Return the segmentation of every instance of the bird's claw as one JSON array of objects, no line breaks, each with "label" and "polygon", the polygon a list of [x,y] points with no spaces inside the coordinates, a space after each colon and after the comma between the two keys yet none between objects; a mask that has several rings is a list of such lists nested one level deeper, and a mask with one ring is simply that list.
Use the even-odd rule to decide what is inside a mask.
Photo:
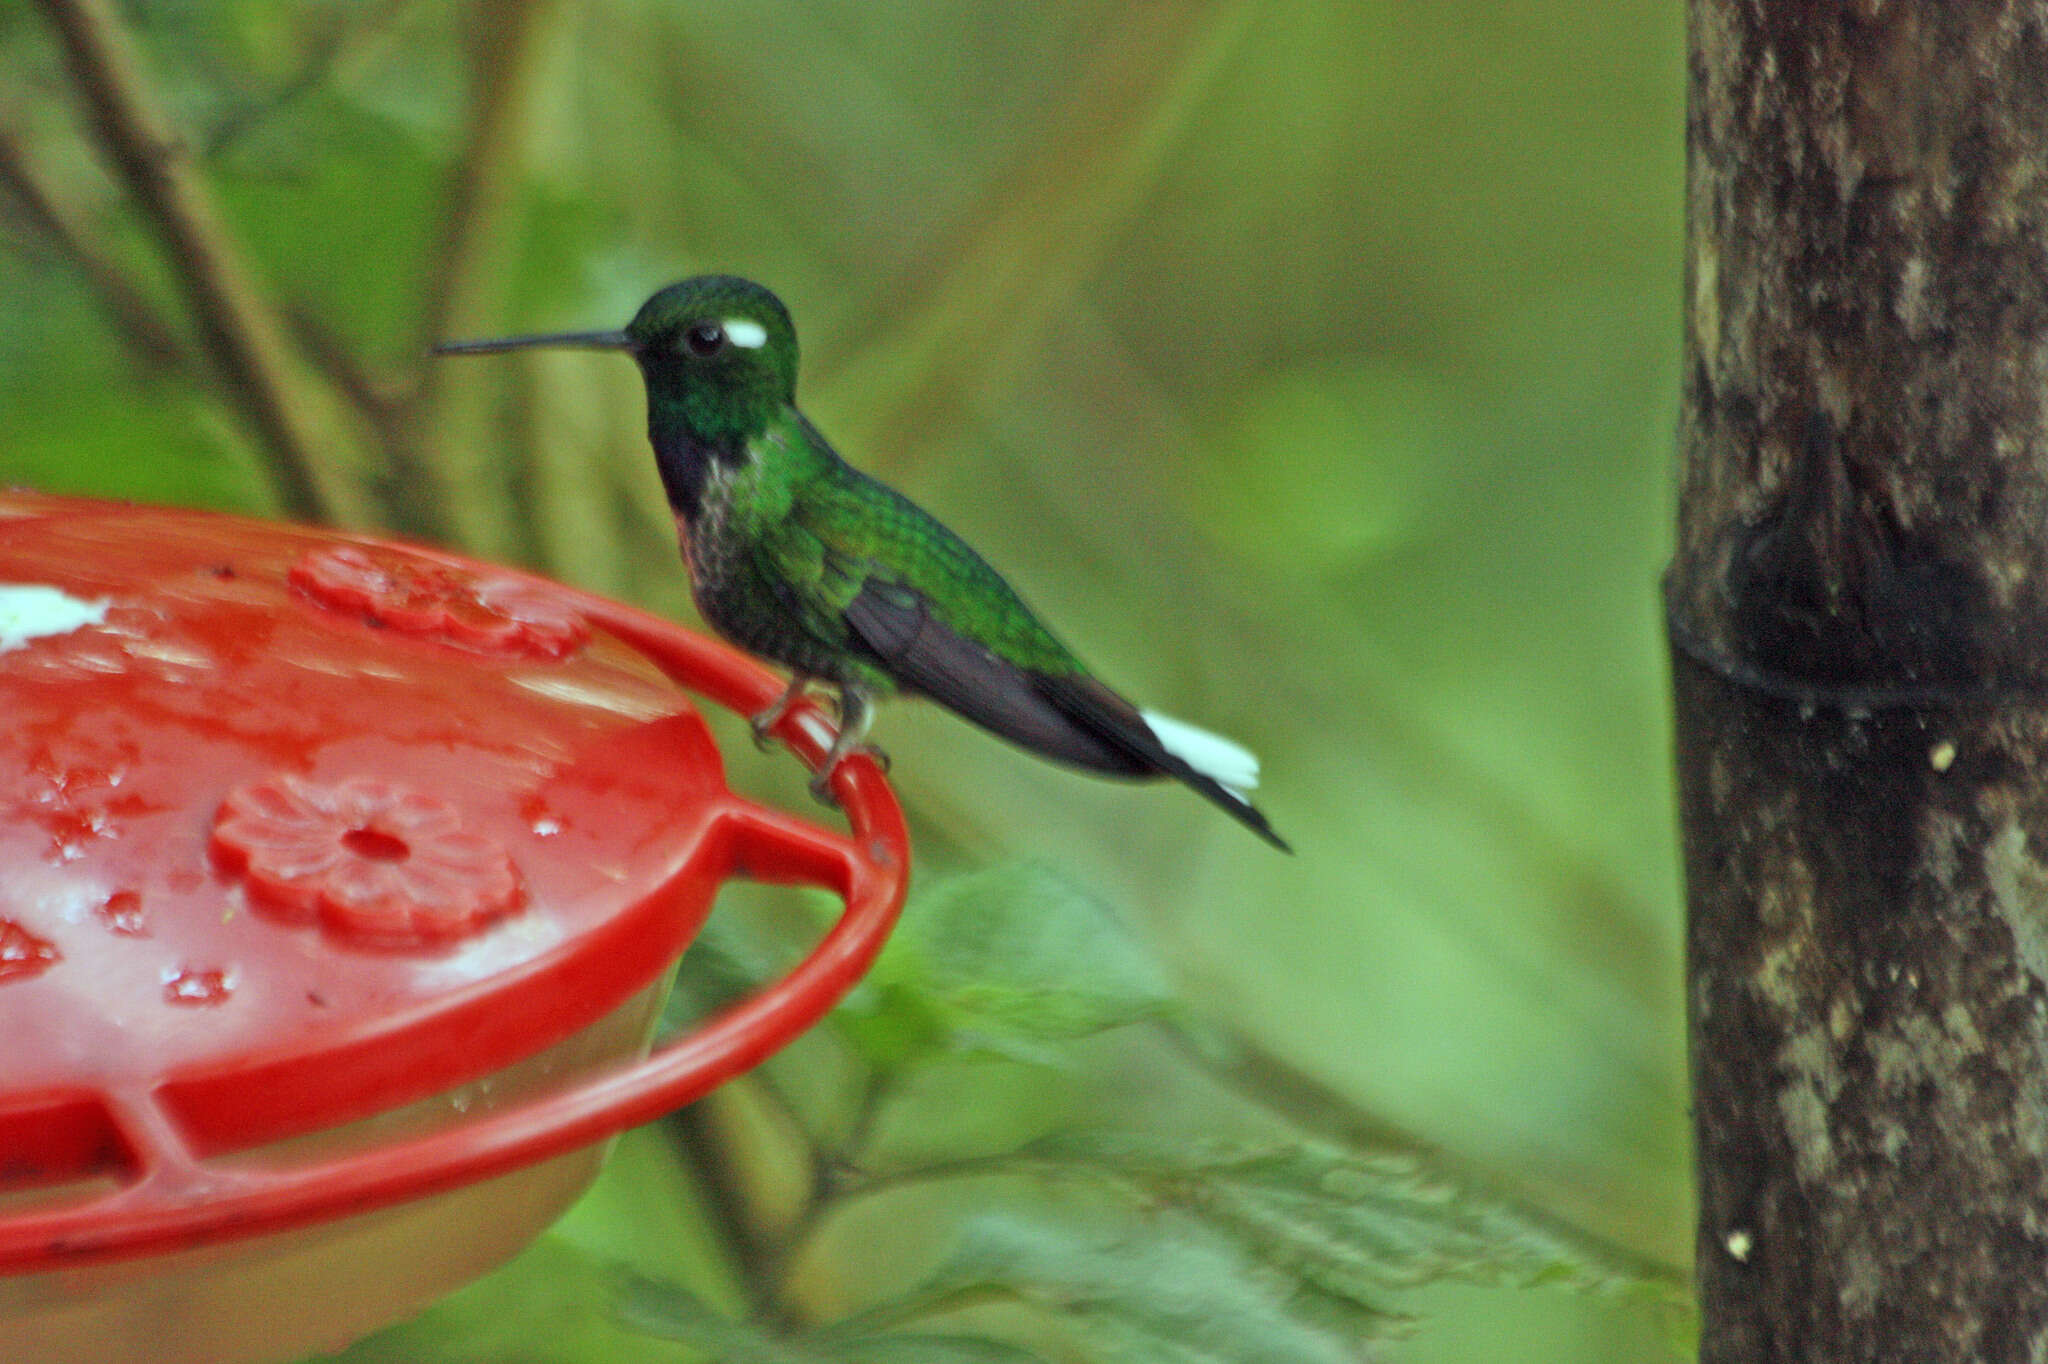
[{"label": "bird's claw", "polygon": [[865,756],[875,762],[882,772],[887,773],[891,767],[889,755],[880,747],[869,744],[861,744],[833,757],[815,773],[808,785],[813,798],[830,807],[837,808],[841,804],[831,789],[831,781],[839,766],[847,757],[858,755]]},{"label": "bird's claw", "polygon": [[800,673],[793,675],[782,693],[766,708],[748,717],[756,746],[765,752],[769,750],[778,742],[774,730],[804,696],[809,683],[808,677]]}]

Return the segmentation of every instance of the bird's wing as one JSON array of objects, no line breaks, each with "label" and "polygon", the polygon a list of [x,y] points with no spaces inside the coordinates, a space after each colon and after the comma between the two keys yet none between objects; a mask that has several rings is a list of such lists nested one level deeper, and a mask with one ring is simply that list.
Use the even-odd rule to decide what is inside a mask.
[{"label": "bird's wing", "polygon": [[1008,583],[969,546],[934,517],[886,485],[846,467],[841,478],[812,485],[797,498],[790,519],[818,540],[825,560],[826,579],[842,592],[841,608],[870,583],[917,594],[925,599],[927,612],[948,629],[984,643],[991,651],[1027,669],[1055,672],[1081,671],[1080,663],[1022,601]]},{"label": "bird's wing", "polygon": [[1037,753],[1111,775],[1172,777],[1196,790],[1277,848],[1292,851],[1245,793],[1257,784],[1257,759],[1236,744],[1168,716],[1142,711],[1098,680],[1078,670],[1059,674],[1024,669],[948,628],[933,612],[930,600],[916,591],[870,579],[848,604],[843,615],[856,638],[905,686],[931,696],[971,721]]},{"label": "bird's wing", "polygon": [[1089,727],[1078,724],[1043,687],[1048,675],[1028,670],[948,627],[933,611],[930,597],[899,585],[872,579],[848,604],[843,616],[856,639],[906,688],[930,697],[976,724],[1043,756],[1114,775],[1151,775],[1156,769]]},{"label": "bird's wing", "polygon": [[833,632],[834,641],[869,658],[901,686],[930,697],[971,721],[1040,754],[1111,774],[1145,775],[1154,769],[1073,721],[1037,684],[1044,677],[1084,676],[1079,662],[1034,616],[1005,581],[960,539],[895,491],[855,473],[858,483],[809,489],[797,500],[775,552],[784,557],[779,567],[803,570],[778,576],[808,585],[799,612],[813,631]]},{"label": "bird's wing", "polygon": [[802,500],[793,518],[818,545],[825,572],[805,579],[822,583],[821,595],[855,644],[903,687],[927,695],[972,722],[1041,755],[1114,776],[1170,776],[1187,784],[1280,848],[1287,847],[1243,793],[1258,782],[1253,755],[1227,740],[1165,716],[1142,711],[1090,675],[990,566],[936,520],[884,485],[869,480],[856,499],[827,496]]}]

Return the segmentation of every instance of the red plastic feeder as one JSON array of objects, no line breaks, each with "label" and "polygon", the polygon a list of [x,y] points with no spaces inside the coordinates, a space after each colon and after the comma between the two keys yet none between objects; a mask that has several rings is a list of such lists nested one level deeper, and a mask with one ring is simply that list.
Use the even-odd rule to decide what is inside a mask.
[{"label": "red plastic feeder", "polygon": [[[198,513],[0,493],[0,1360],[223,1363],[298,1358],[399,1318],[512,1254],[579,1195],[601,1164],[604,1138],[686,1103],[776,1051],[821,1016],[867,968],[901,907],[909,861],[900,812],[872,762],[849,760],[834,780],[853,833],[835,834],[736,797],[686,688],[744,713],[773,701],[780,679],[729,649],[642,613],[517,573],[419,549]],[[844,898],[845,914],[790,975],[699,1028],[647,1050],[668,973],[730,875],[822,886]],[[781,730],[811,762],[823,752],[816,712],[798,711]]]}]

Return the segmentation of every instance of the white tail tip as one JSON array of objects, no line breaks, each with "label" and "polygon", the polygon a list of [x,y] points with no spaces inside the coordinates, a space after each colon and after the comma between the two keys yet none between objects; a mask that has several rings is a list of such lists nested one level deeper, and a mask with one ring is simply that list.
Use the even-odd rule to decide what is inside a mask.
[{"label": "white tail tip", "polygon": [[1257,787],[1259,779],[1259,760],[1250,751],[1225,738],[1169,716],[1142,710],[1141,717],[1166,751],[1242,800],[1244,793]]}]

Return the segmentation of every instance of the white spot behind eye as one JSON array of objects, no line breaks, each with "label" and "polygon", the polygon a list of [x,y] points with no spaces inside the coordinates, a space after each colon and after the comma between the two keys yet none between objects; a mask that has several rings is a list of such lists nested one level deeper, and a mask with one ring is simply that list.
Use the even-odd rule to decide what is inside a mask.
[{"label": "white spot behind eye", "polygon": [[766,332],[764,327],[753,321],[742,319],[729,319],[722,324],[730,342],[736,347],[752,349],[761,347],[766,342]]}]

